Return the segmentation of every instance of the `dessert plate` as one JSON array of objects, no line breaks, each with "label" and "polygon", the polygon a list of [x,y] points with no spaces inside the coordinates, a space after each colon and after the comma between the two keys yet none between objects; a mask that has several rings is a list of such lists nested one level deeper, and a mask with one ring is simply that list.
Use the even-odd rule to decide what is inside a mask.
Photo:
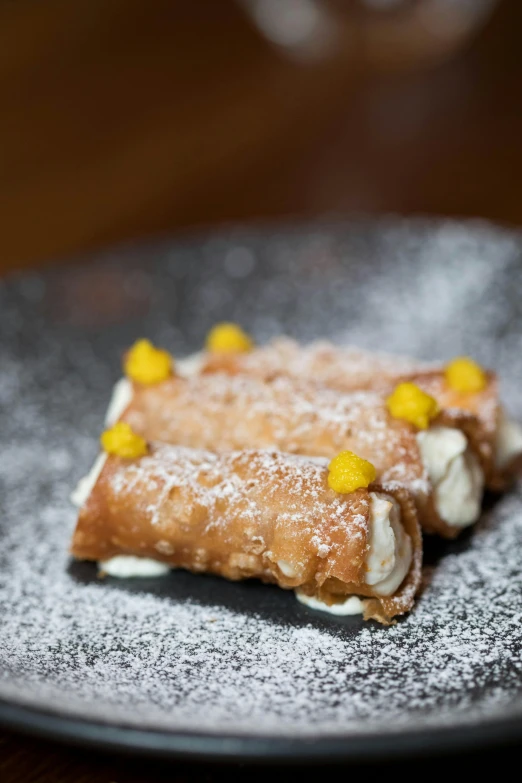
[{"label": "dessert plate", "polygon": [[103,747],[190,758],[332,760],[415,754],[522,737],[522,488],[488,499],[479,525],[455,542],[427,541],[424,591],[412,614],[388,629],[355,617],[337,618],[311,611],[279,588],[175,572],[165,577],[100,581],[93,565],[72,563],[66,551],[76,518],[68,493],[93,462],[112,385],[118,378],[122,351],[139,336],[148,336],[180,357],[200,348],[207,330],[220,319],[239,322],[261,342],[283,332],[304,340],[323,337],[430,359],[467,353],[500,371],[503,398],[510,412],[522,419],[522,236],[481,223],[389,220],[299,227],[229,230],[225,233],[113,250],[95,260],[3,281],[0,290],[0,722],[14,728]]}]

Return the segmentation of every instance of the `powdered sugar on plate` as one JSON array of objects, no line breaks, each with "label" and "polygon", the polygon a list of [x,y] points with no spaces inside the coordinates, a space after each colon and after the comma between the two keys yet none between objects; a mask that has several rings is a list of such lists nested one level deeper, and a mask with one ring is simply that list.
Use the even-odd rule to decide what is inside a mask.
[{"label": "powdered sugar on plate", "polygon": [[[349,342],[433,359],[468,352],[499,369],[509,409],[520,416],[522,274],[519,237],[481,225],[385,223],[378,226],[329,227],[317,232],[261,235],[238,234],[105,259],[105,264],[25,277],[0,287],[0,616],[0,699],[58,713],[119,725],[225,735],[300,736],[348,736],[442,725],[455,726],[522,712],[522,489],[515,489],[490,506],[476,529],[456,543],[430,546],[425,591],[411,615],[389,629],[354,618],[328,618],[299,605],[290,593],[256,583],[240,584],[180,572],[144,581],[97,580],[94,566],[71,564],[66,553],[76,516],[68,500],[71,488],[93,461],[111,387],[119,374],[119,354],[134,338],[145,334],[181,354],[197,348],[207,328],[216,320],[237,320],[263,340],[283,330],[306,339],[319,336],[346,338]],[[245,247],[255,262],[247,276],[230,275],[227,257]],[[146,282],[147,308],[125,282],[138,276]],[[84,296],[75,299],[80,279]]]}]

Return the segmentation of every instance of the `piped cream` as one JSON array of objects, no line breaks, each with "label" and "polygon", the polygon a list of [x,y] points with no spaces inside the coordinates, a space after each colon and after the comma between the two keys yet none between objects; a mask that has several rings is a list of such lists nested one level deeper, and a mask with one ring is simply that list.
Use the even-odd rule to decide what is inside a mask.
[{"label": "piped cream", "polygon": [[[410,537],[400,524],[398,506],[392,497],[382,493],[370,493],[371,502],[369,528],[369,549],[366,559],[366,571],[365,582],[374,588],[376,595],[385,597],[394,594],[408,573],[412,558],[412,545]],[[342,601],[329,605],[313,596],[308,596],[296,589],[296,598],[310,608],[338,616],[361,614],[364,608],[363,600],[357,596],[348,596]]]},{"label": "piped cream", "polygon": [[436,508],[442,519],[451,526],[462,528],[473,524],[479,518],[484,484],[483,472],[476,456],[472,451],[464,434],[459,429],[435,426],[427,430],[419,432],[417,436],[423,462],[433,487]]}]

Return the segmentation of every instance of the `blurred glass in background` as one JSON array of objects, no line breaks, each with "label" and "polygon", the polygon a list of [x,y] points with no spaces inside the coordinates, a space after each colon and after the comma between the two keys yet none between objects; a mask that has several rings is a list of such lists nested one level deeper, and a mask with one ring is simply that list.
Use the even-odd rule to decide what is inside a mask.
[{"label": "blurred glass in background", "polygon": [[437,61],[452,54],[487,18],[497,0],[238,0],[267,39],[291,55],[303,60],[324,57],[344,56],[364,59],[369,65],[387,67],[403,64],[415,65]]},{"label": "blurred glass in background", "polygon": [[309,220],[326,215],[420,213],[475,216],[522,225],[522,207],[516,187],[522,176],[522,107],[520,102],[522,3],[517,0],[161,0],[48,0],[44,3],[20,0],[0,5],[0,96],[3,118],[0,128],[0,271],[79,255],[113,243],[258,220]]}]

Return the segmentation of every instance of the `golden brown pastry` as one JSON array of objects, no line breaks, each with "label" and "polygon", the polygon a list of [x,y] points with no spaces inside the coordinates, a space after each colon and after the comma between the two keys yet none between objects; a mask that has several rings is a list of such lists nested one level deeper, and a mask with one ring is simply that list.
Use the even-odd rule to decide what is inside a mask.
[{"label": "golden brown pastry", "polygon": [[503,489],[519,466],[522,452],[522,431],[505,417],[499,398],[498,382],[495,374],[489,371],[483,372],[482,383],[468,385],[468,391],[453,387],[450,382],[455,375],[447,372],[455,364],[461,379],[470,377],[469,361],[460,359],[447,365],[424,363],[405,357],[380,354],[349,347],[339,347],[325,341],[318,341],[303,346],[284,336],[249,352],[209,353],[203,354],[202,373],[225,372],[232,374],[247,374],[265,380],[285,375],[301,381],[307,378],[339,391],[372,390],[389,394],[396,384],[406,381],[412,382],[436,398],[448,422],[454,421],[464,428],[475,449],[479,454],[487,486],[493,489]]},{"label": "golden brown pastry", "polygon": [[248,451],[218,454],[159,443],[148,444],[146,454],[130,460],[109,453],[80,512],[70,551],[77,559],[103,561],[119,554],[150,558],[191,571],[217,574],[233,580],[255,577],[287,589],[296,589],[327,604],[336,604],[351,596],[360,596],[365,617],[386,623],[411,609],[420,583],[421,565],[421,537],[413,502],[405,490],[394,485],[374,485],[341,495],[328,487],[328,469],[309,460],[276,452]]},{"label": "golden brown pastry", "polygon": [[[247,448],[276,448],[284,452],[331,459],[341,450],[350,450],[372,463],[376,468],[379,481],[397,483],[412,492],[418,505],[419,518],[424,529],[449,537],[455,537],[463,527],[474,522],[479,517],[482,492],[482,478],[475,455],[458,427],[463,417],[451,417],[450,423],[444,411],[425,432],[420,433],[414,425],[390,415],[385,398],[381,393],[369,391],[345,394],[304,380],[300,381],[281,376],[268,383],[250,376],[215,373],[187,378],[171,376],[165,381],[152,385],[134,384],[121,419],[148,440],[158,440],[190,447],[214,450],[239,450]],[[446,431],[455,442],[453,447],[465,475],[460,484],[452,484],[452,502],[448,503],[444,495],[445,484],[436,484],[431,475],[430,444]],[[465,419],[466,426],[474,421]]]}]

